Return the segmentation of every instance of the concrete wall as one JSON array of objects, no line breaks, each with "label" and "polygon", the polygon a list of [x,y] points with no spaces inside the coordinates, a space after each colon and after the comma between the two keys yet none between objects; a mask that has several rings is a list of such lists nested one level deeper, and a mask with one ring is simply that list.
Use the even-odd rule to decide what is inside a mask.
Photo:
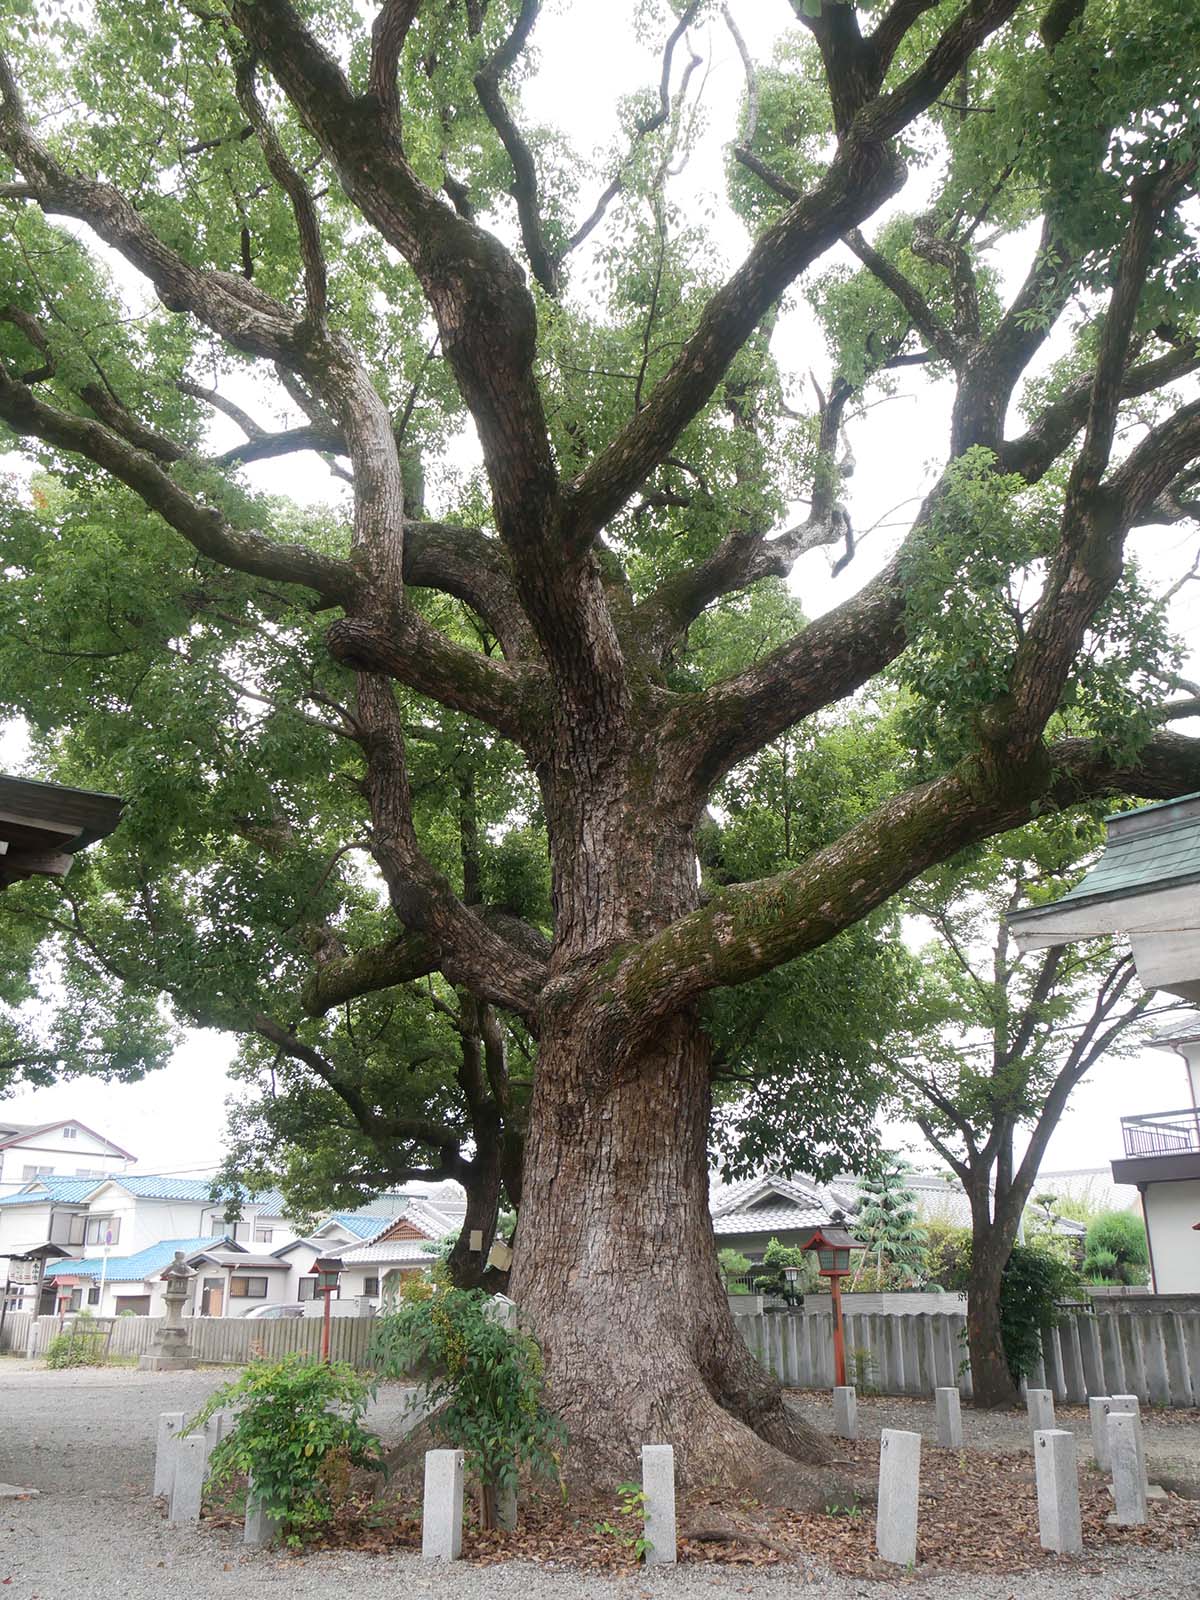
[{"label": "concrete wall", "polygon": [[1200,1222],[1200,1178],[1174,1182],[1153,1182],[1146,1185],[1143,1201],[1147,1230],[1152,1244],[1155,1288],[1159,1294],[1189,1293],[1200,1292],[1200,1232],[1195,1231],[1193,1225]]},{"label": "concrete wall", "polygon": [[[1134,1393],[1147,1403],[1176,1407],[1200,1406],[1200,1310],[1123,1310],[1068,1313],[1060,1327],[1044,1331],[1042,1359],[1028,1381],[1032,1387],[1049,1387],[1061,1403],[1083,1404],[1089,1395]],[[929,1395],[934,1387],[956,1385],[965,1397],[973,1393],[964,1342],[965,1314],[961,1312],[928,1314],[850,1313],[844,1319],[849,1382],[887,1394]],[[734,1317],[736,1326],[761,1363],[790,1387],[826,1389],[834,1384],[831,1313],[806,1310]]]}]

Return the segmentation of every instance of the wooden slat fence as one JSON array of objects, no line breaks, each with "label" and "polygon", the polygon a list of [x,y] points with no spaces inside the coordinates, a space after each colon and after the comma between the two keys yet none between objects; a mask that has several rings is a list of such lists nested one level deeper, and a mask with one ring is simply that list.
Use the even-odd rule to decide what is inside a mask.
[{"label": "wooden slat fence", "polygon": [[[1200,1312],[1140,1310],[1135,1313],[1072,1310],[1066,1313],[1060,1326],[1042,1331],[1042,1357],[1028,1381],[1031,1386],[1050,1388],[1061,1403],[1084,1404],[1089,1395],[1136,1394],[1146,1403],[1172,1407],[1200,1406]],[[849,1382],[887,1394],[928,1396],[936,1386],[957,1386],[966,1398],[973,1393],[964,1340],[964,1313],[904,1314],[882,1312],[846,1314],[844,1320]],[[741,1335],[762,1365],[791,1387],[824,1389],[833,1386],[832,1314],[824,1311],[780,1311],[734,1316]]]}]

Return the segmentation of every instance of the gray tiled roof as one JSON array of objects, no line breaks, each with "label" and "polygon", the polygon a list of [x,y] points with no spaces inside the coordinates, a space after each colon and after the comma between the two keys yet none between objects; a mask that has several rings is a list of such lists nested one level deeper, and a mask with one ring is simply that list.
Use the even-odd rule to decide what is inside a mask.
[{"label": "gray tiled roof", "polygon": [[1104,853],[1073,889],[1053,902],[1020,911],[1008,919],[1013,927],[1026,927],[1056,909],[1125,898],[1132,895],[1183,886],[1200,880],[1200,792],[1111,816],[1107,820],[1108,837]]},{"label": "gray tiled roof", "polygon": [[713,1219],[714,1232],[719,1236],[753,1234],[775,1235],[783,1231],[802,1229],[817,1229],[829,1223],[829,1212],[819,1207],[803,1207],[793,1204],[774,1207],[759,1207],[743,1211],[734,1210]]}]

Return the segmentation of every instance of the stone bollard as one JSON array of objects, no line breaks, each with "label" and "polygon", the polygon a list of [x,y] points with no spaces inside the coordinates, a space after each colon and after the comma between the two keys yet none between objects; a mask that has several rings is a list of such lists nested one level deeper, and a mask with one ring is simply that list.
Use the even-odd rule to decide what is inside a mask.
[{"label": "stone bollard", "polygon": [[1033,1432],[1041,1430],[1053,1430],[1055,1426],[1055,1415],[1053,1394],[1051,1390],[1029,1388],[1026,1393],[1027,1410]]},{"label": "stone bollard", "polygon": [[1146,1478],[1139,1416],[1132,1413],[1114,1411],[1108,1417],[1108,1436],[1115,1505],[1114,1521],[1118,1526],[1143,1525],[1147,1520]]},{"label": "stone bollard", "polygon": [[1108,1418],[1114,1407],[1111,1397],[1089,1397],[1089,1410],[1094,1461],[1097,1467],[1106,1472],[1110,1470],[1109,1444],[1107,1427]]},{"label": "stone bollard", "polygon": [[441,1449],[427,1451],[425,1458],[425,1474],[422,1516],[422,1557],[427,1560],[457,1560],[461,1557],[464,1486],[464,1455],[462,1450]]},{"label": "stone bollard", "polygon": [[918,1433],[885,1428],[881,1434],[876,1536],[876,1548],[881,1559],[899,1565],[914,1565],[916,1560],[921,1437]]},{"label": "stone bollard", "polygon": [[244,1543],[248,1546],[261,1548],[272,1545],[278,1536],[278,1522],[269,1516],[264,1506],[254,1493],[253,1479],[248,1482],[247,1489],[244,1528]]},{"label": "stone bollard", "polygon": [[959,1390],[955,1387],[946,1386],[935,1388],[936,1427],[938,1444],[944,1447],[961,1448],[963,1444],[963,1431]]},{"label": "stone bollard", "polygon": [[208,1420],[203,1429],[206,1446],[206,1454],[210,1456],[224,1437],[233,1427],[233,1412],[226,1410],[216,1411]]},{"label": "stone bollard", "polygon": [[643,1445],[641,1453],[644,1502],[644,1537],[649,1543],[644,1557],[645,1565],[676,1564],[677,1555],[675,1481],[673,1447],[669,1445]]},{"label": "stone bollard", "polygon": [[1075,1436],[1071,1431],[1054,1429],[1035,1431],[1034,1445],[1040,1542],[1043,1548],[1061,1554],[1080,1554],[1083,1548]]},{"label": "stone bollard", "polygon": [[169,1522],[174,1524],[199,1522],[203,1490],[207,1467],[206,1439],[202,1433],[176,1436],[174,1471],[169,1503]]},{"label": "stone bollard", "polygon": [[848,1440],[857,1440],[858,1434],[856,1391],[853,1386],[836,1386],[833,1390],[833,1414],[835,1435]]},{"label": "stone bollard", "polygon": [[185,1413],[164,1413],[159,1415],[156,1448],[153,1488],[154,1496],[169,1496],[173,1485],[177,1436],[184,1425]]},{"label": "stone bollard", "polygon": [[1113,1411],[1132,1414],[1140,1418],[1140,1401],[1138,1396],[1130,1394],[1126,1395],[1118,1395],[1114,1394],[1111,1398]]}]

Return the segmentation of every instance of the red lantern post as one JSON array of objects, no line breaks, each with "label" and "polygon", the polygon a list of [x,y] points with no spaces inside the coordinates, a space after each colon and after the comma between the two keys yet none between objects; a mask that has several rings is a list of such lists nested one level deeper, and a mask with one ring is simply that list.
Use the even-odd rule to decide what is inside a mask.
[{"label": "red lantern post", "polygon": [[341,1267],[339,1258],[317,1258],[310,1270],[312,1275],[317,1277],[317,1287],[324,1297],[322,1345],[322,1360],[328,1365],[330,1358],[331,1301],[338,1289]]},{"label": "red lantern post", "polygon": [[815,1232],[803,1248],[817,1253],[819,1275],[829,1280],[832,1302],[835,1381],[838,1386],[846,1386],[846,1360],[840,1282],[850,1271],[850,1251],[865,1248],[844,1228],[837,1225]]}]

